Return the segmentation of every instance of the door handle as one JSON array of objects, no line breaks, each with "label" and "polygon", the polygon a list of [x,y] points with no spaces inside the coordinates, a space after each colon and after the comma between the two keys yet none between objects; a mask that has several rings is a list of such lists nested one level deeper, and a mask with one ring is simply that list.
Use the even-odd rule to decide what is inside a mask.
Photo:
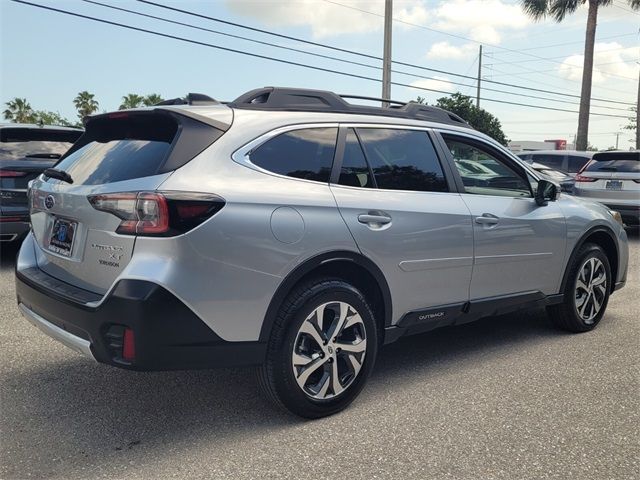
[{"label": "door handle", "polygon": [[388,224],[392,221],[391,217],[385,215],[369,214],[362,214],[358,215],[358,222],[365,224],[376,224],[383,225]]},{"label": "door handle", "polygon": [[475,221],[477,224],[486,225],[494,225],[498,223],[500,219],[496,216],[491,214],[485,213],[480,216],[476,217],[475,216]]}]

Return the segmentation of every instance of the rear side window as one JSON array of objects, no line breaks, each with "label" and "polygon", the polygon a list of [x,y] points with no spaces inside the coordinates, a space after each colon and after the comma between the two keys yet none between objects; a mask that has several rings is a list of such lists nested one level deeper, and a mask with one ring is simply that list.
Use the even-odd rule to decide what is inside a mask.
[{"label": "rear side window", "polygon": [[281,134],[269,140],[250,153],[250,159],[253,164],[268,171],[282,175],[291,177],[328,183],[334,157],[338,128],[314,128],[295,130]]},{"label": "rear side window", "polygon": [[96,185],[121,181],[153,175],[158,173],[168,156],[178,129],[178,122],[170,116],[161,115],[141,115],[135,116],[116,117],[111,119],[98,120],[86,137],[82,145],[56,165],[57,169],[65,171],[71,175],[75,184]]},{"label": "rear side window", "polygon": [[347,133],[342,165],[339,180],[340,185],[344,185],[367,188],[373,188],[373,183],[365,157],[358,139],[354,130],[350,128]]},{"label": "rear side window", "polygon": [[564,169],[563,165],[564,157],[563,155],[554,155],[536,154],[532,154],[531,159],[535,162],[540,163],[554,169],[563,171]]},{"label": "rear side window", "polygon": [[590,161],[590,158],[585,157],[570,155],[568,158],[568,171],[571,173],[576,173],[581,170],[584,165]]},{"label": "rear side window", "polygon": [[435,192],[444,192],[448,191],[443,171],[434,148],[427,133],[423,131],[395,129],[369,128],[357,129],[367,159],[374,174],[378,189],[405,190]]}]

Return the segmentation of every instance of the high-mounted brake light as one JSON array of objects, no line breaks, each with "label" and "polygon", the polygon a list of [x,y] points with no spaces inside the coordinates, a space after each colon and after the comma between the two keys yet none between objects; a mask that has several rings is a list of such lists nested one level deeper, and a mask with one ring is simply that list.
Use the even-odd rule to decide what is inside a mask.
[{"label": "high-mounted brake light", "polygon": [[9,178],[16,177],[21,177],[27,175],[27,172],[8,170],[0,170],[0,177],[4,178],[9,177]]},{"label": "high-mounted brake light", "polygon": [[130,235],[153,236],[174,236],[185,232],[197,226],[216,213],[224,206],[224,200],[214,195],[194,193],[172,192],[159,193],[155,192],[126,192],[88,196],[88,200],[95,209],[113,214],[122,220],[115,233]]}]

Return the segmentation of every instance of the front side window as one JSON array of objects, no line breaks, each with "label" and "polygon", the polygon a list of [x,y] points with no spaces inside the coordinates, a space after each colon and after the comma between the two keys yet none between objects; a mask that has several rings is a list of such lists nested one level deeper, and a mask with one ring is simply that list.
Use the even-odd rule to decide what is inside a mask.
[{"label": "front side window", "polygon": [[483,148],[475,142],[453,136],[443,134],[444,139],[453,157],[455,164],[464,184],[466,193],[513,197],[525,196],[530,197],[531,191],[529,183],[509,164],[496,156],[488,149]]},{"label": "front side window", "polygon": [[253,164],[268,171],[282,175],[291,177],[328,183],[333,162],[338,128],[310,128],[290,131],[279,135],[269,140],[255,149],[250,155],[250,159]]},{"label": "front side window", "polygon": [[377,187],[382,189],[420,191],[429,192],[446,192],[448,189],[444,174],[431,141],[427,133],[423,131],[395,129],[373,128],[358,128],[357,131],[363,146],[365,154],[375,177]]}]

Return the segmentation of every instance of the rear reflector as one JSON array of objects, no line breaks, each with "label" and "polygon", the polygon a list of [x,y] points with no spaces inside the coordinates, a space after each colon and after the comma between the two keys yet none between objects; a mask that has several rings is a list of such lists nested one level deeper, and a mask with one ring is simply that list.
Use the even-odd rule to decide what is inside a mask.
[{"label": "rear reflector", "polygon": [[134,331],[129,328],[125,328],[123,336],[123,345],[122,356],[123,360],[131,362],[135,359],[135,342]]},{"label": "rear reflector", "polygon": [[122,220],[115,233],[129,235],[152,236],[174,236],[191,230],[219,211],[226,203],[218,196],[207,194],[180,192],[124,192],[89,196],[88,200],[95,209],[113,214]]},{"label": "rear reflector", "polygon": [[19,177],[26,176],[27,172],[8,170],[0,170],[0,177],[4,178],[7,177]]},{"label": "rear reflector", "polygon": [[27,216],[1,216],[0,218],[0,222],[27,222],[29,221],[29,217]]}]

